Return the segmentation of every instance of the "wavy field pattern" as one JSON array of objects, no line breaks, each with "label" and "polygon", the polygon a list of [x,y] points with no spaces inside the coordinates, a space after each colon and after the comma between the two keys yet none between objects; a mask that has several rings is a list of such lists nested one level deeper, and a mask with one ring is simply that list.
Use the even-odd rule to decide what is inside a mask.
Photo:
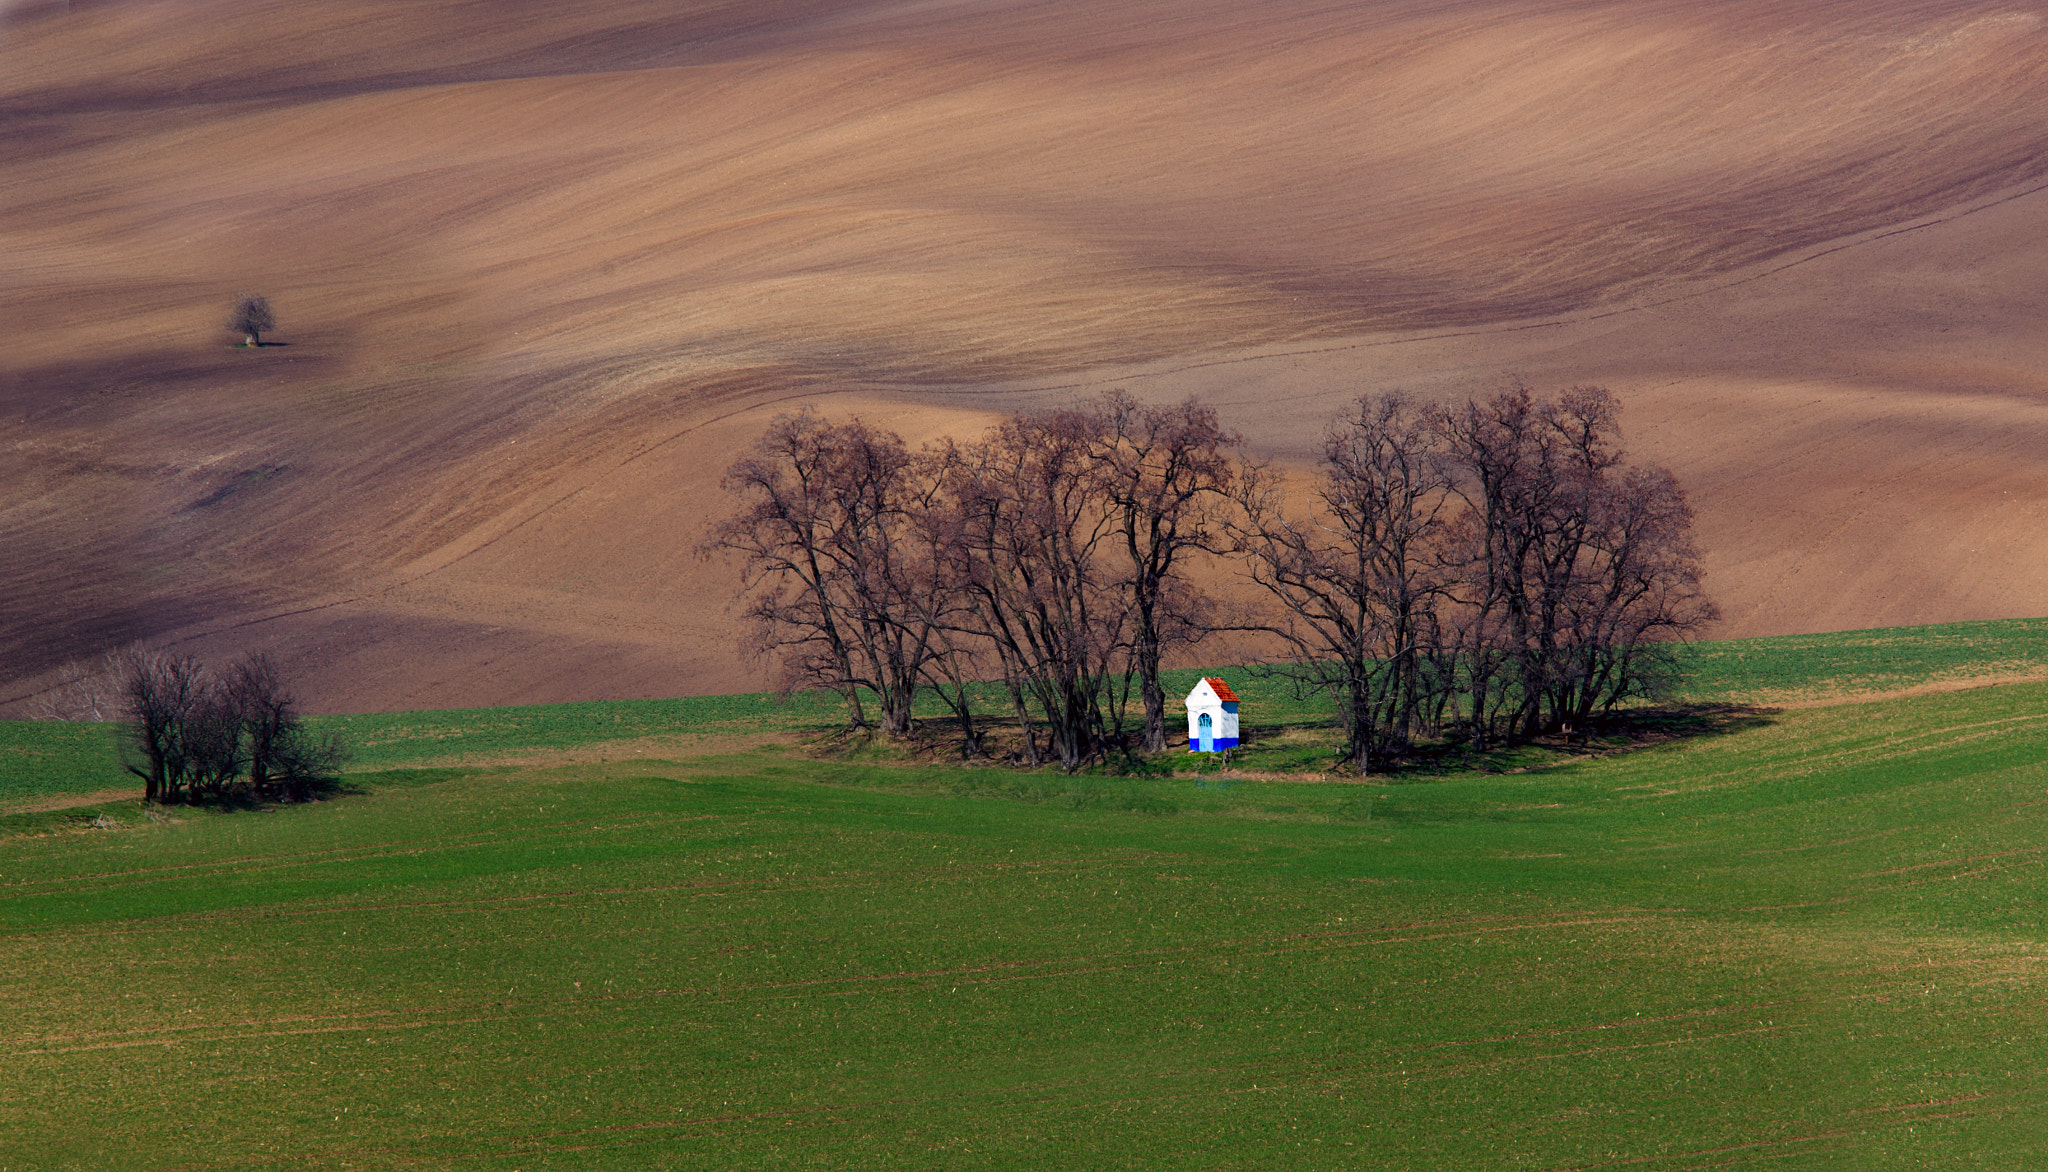
[{"label": "wavy field pattern", "polygon": [[[1546,383],[1607,382],[1625,395],[1634,442],[1693,486],[1732,635],[2041,613],[2048,596],[2040,539],[2043,247],[2048,177],[2048,31],[2037,3],[1308,2],[675,3],[123,0],[15,5],[0,25],[0,357],[0,644],[12,649],[0,701],[28,694],[40,673],[108,639],[168,635],[204,651],[264,643],[301,661],[324,708],[372,708],[734,690],[759,678],[731,657],[727,570],[688,555],[729,454],[775,412],[809,400],[930,437],[1114,381],[1150,398],[1205,394],[1267,455],[1296,460],[1345,396],[1389,385],[1460,394],[1516,373]],[[288,345],[254,354],[225,349],[216,324],[231,290],[267,291]]]},{"label": "wavy field pattern", "polygon": [[718,1167],[780,1163],[902,1168],[1098,1167],[1173,1162],[1300,1167],[1678,1168],[1779,1159],[1797,1167],[2028,1166],[2042,1147],[2044,827],[2048,686],[2032,685],[1773,714],[1731,733],[1548,770],[1397,785],[1079,779],[1039,800],[973,794],[991,771],[825,764],[771,751],[540,769],[368,774],[342,799],[256,814],[179,811],[165,824],[128,810],[0,827],[0,1163],[98,1168],[219,1166]]}]

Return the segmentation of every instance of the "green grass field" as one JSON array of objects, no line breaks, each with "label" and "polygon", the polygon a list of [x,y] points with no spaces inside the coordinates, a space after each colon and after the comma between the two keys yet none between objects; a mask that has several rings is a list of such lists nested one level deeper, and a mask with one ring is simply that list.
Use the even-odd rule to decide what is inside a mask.
[{"label": "green grass field", "polygon": [[[520,750],[623,745],[661,709],[616,705],[356,718],[386,730],[343,796],[301,808],[147,816],[133,802],[9,816],[0,834],[0,1168],[1024,1168],[2029,1168],[2048,1150],[2048,874],[2048,684],[2024,684],[1739,716],[1713,734],[1533,771],[1368,783],[1112,777],[814,760],[793,748],[702,737],[663,758],[520,766]],[[1695,694],[1708,699],[1875,690],[1971,676],[1970,647],[2004,646],[2023,665],[2037,624],[1818,636],[1810,686],[1769,643],[1708,646]],[[97,729],[10,726],[4,751],[59,763],[87,753]],[[729,734],[756,718],[807,728],[803,713],[738,698],[669,703],[727,705]]]},{"label": "green grass field", "polygon": [[[781,701],[763,694],[315,717],[314,724],[347,740],[358,771],[430,765],[499,764],[563,753],[588,755],[612,749],[624,760],[716,738],[752,737],[767,733],[817,733],[839,722],[843,710],[835,697],[813,692]],[[2012,676],[2048,676],[2048,619],[1953,624],[1695,644],[1685,652],[1687,682],[1677,698],[1680,702],[1774,705]],[[120,769],[110,727],[0,721],[0,816],[18,805],[52,797],[138,785]],[[1287,728],[1320,724],[1329,718],[1326,698],[1294,696],[1286,683],[1239,669],[1224,669],[1243,698],[1250,725]],[[1185,694],[1202,671],[1169,672],[1170,693]],[[943,720],[944,708],[929,698],[920,709],[928,719]],[[1006,705],[991,688],[984,708],[999,715]]]}]

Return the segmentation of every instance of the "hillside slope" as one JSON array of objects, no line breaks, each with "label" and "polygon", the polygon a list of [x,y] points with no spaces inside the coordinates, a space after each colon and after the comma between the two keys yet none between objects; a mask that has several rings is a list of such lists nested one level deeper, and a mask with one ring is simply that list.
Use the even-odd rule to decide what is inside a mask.
[{"label": "hillside slope", "polygon": [[[732,655],[728,570],[690,553],[731,453],[772,414],[803,402],[870,415],[916,438],[977,428],[991,412],[1117,383],[1149,397],[1208,396],[1268,455],[1297,460],[1344,397],[1390,385],[1454,395],[1518,374],[1542,385],[1601,381],[1624,395],[1634,449],[1673,466],[1693,491],[1728,636],[2048,612],[2040,321],[2048,218],[2048,44],[2038,3],[1308,3],[1121,2],[767,3],[116,0],[15,6],[0,29],[0,469],[0,701],[27,694],[47,670],[112,639],[175,638],[207,654],[266,645],[294,660],[319,708],[380,708],[737,690],[759,678]],[[217,323],[237,288],[267,292],[282,316],[275,349],[232,350]]]}]

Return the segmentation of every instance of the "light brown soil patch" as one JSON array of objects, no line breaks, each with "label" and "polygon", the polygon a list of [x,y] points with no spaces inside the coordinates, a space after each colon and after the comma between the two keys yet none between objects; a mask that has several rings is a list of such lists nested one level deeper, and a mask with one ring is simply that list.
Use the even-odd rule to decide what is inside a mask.
[{"label": "light brown soil patch", "polygon": [[141,794],[133,787],[40,798],[20,802],[0,803],[0,814],[20,814],[44,812],[105,804],[120,801],[140,801]]},{"label": "light brown soil patch", "polygon": [[686,761],[704,757],[756,752],[766,745],[794,746],[804,739],[795,734],[760,733],[743,735],[653,736],[575,748],[493,756],[423,757],[419,761],[388,766],[393,768],[430,767],[488,768],[502,766],[543,769],[565,766],[599,764],[609,766],[609,776],[631,777],[636,762]]},{"label": "light brown soil patch", "polygon": [[1832,707],[1963,691],[2000,686],[2048,682],[2048,672],[1968,677],[1963,679],[1943,680],[1901,689],[1853,693],[1814,699],[1774,702],[1773,707],[1790,709]]}]

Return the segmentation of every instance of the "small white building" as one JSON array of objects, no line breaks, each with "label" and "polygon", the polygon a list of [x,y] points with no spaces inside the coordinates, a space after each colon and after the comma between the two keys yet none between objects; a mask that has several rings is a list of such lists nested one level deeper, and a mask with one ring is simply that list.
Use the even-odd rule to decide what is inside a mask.
[{"label": "small white building", "polygon": [[1211,677],[1200,680],[1186,698],[1189,727],[1189,752],[1220,752],[1237,747],[1239,743],[1239,699],[1223,679]]}]

